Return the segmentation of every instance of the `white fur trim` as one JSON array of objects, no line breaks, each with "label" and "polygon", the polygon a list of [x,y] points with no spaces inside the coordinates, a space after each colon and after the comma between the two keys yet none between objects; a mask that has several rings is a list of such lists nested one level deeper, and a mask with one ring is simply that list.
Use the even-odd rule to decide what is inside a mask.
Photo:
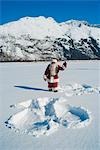
[{"label": "white fur trim", "polygon": [[59,82],[59,79],[54,79],[54,82]]},{"label": "white fur trim", "polygon": [[48,79],[46,80],[50,83],[54,83],[59,82],[59,79],[54,79],[54,77],[50,78],[52,79]]},{"label": "white fur trim", "polygon": [[57,59],[52,59],[52,63],[53,62],[57,63]]},{"label": "white fur trim", "polygon": [[54,91],[60,89],[57,87],[51,89]]},{"label": "white fur trim", "polygon": [[43,75],[43,77],[46,81],[47,79],[46,75]]},{"label": "white fur trim", "polygon": [[63,65],[62,66],[62,67],[65,71],[66,67]]}]

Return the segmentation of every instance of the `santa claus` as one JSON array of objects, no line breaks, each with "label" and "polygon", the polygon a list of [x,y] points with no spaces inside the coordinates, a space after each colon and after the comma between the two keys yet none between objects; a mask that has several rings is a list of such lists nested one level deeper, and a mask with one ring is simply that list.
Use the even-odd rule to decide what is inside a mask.
[{"label": "santa claus", "polygon": [[53,58],[51,62],[47,67],[45,71],[44,76],[43,75],[44,80],[48,82],[48,87],[49,91],[59,92],[58,91],[58,87],[59,79],[58,74],[61,69],[62,71],[67,67],[67,63],[65,62],[61,65],[58,64],[58,60],[55,58]]}]

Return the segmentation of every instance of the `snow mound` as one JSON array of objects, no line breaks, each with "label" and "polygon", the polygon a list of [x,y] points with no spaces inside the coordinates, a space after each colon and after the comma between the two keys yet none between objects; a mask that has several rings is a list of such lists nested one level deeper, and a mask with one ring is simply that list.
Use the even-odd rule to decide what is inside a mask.
[{"label": "snow mound", "polygon": [[95,88],[89,85],[85,84],[81,85],[82,84],[73,83],[75,84],[68,84],[60,87],[59,91],[61,92],[65,92],[65,95],[70,97],[71,96],[78,95],[89,94],[98,93],[99,95],[100,91],[100,87],[97,87]]},{"label": "snow mound", "polygon": [[91,119],[90,113],[88,111],[81,107],[77,107],[71,106],[68,104],[66,99],[62,97],[58,98],[50,98],[46,97],[48,98],[41,98],[33,99],[10,106],[11,107],[13,107],[19,109],[20,111],[10,117],[9,118],[5,123],[8,128],[13,129],[17,132],[25,133],[33,136],[38,137],[41,135],[48,135],[54,132],[60,128],[58,127],[73,128],[79,128],[87,126],[90,123]]}]

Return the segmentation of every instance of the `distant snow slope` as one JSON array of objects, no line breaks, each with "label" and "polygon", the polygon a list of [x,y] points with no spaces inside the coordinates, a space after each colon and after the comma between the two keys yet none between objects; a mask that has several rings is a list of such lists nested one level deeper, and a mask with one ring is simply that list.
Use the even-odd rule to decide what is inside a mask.
[{"label": "distant snow slope", "polygon": [[0,61],[18,61],[16,60],[22,61],[43,60],[49,60],[53,57],[57,57],[59,59],[100,59],[100,29],[98,24],[98,26],[94,25],[91,25],[84,21],[72,20],[60,23],[56,22],[53,18],[50,17],[46,18],[42,16],[38,17],[26,17],[22,18],[17,21],[11,22],[0,26]]}]

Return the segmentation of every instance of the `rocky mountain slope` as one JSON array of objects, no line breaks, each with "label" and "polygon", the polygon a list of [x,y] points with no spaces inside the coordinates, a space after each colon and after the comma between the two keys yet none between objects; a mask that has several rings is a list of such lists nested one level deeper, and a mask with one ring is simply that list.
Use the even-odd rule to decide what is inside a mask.
[{"label": "rocky mountain slope", "polygon": [[58,23],[52,18],[50,17],[46,18],[42,16],[38,17],[26,17],[22,18],[17,21],[12,22],[2,25],[0,25],[0,61],[32,61],[45,60],[49,60],[53,57],[56,57],[61,60],[70,59],[78,60],[85,59],[100,59],[100,26],[98,25],[91,25],[84,21],[73,20],[65,21],[67,22]]}]

